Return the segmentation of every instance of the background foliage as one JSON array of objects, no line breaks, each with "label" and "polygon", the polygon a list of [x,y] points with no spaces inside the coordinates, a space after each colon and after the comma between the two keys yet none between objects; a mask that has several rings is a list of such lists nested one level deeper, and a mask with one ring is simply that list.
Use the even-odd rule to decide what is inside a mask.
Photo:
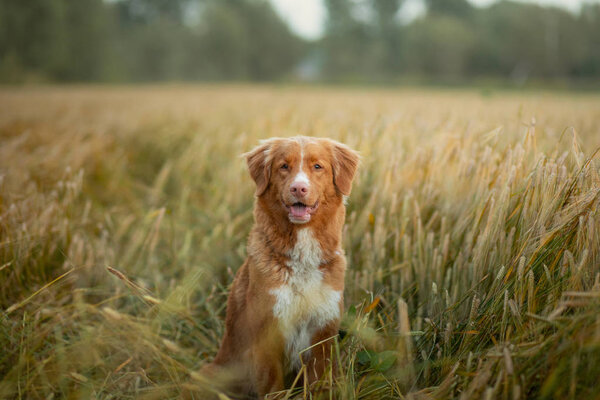
[{"label": "background foliage", "polygon": [[403,0],[324,0],[328,15],[323,39],[308,41],[294,35],[266,0],[51,0],[5,0],[0,3],[0,82],[131,82],[199,80],[278,80],[302,79],[343,82],[430,82],[453,83],[501,81],[521,85],[529,81],[540,82],[589,83],[600,75],[600,5],[586,4],[578,16],[558,8],[547,8],[504,0],[484,8],[475,8],[466,0],[426,0],[427,14],[409,23],[402,23],[399,14]]}]

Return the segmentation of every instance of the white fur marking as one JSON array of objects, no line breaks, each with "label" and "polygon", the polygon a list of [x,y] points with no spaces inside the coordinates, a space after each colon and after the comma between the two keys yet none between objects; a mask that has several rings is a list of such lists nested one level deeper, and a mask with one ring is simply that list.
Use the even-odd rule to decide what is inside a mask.
[{"label": "white fur marking", "polygon": [[319,269],[322,259],[322,249],[309,228],[298,230],[296,246],[289,253],[290,260],[287,265],[293,270],[286,283],[270,291],[276,300],[273,310],[274,316],[278,318],[280,328],[286,342],[286,350],[290,368],[298,369],[301,365],[299,353],[310,346],[313,334],[328,323],[340,316],[339,303],[342,295],[340,291],[333,290],[329,285],[322,283],[322,273]]},{"label": "white fur marking", "polygon": [[301,158],[299,171],[295,177],[293,182],[301,182],[307,184],[307,186],[310,186],[310,181],[307,175],[303,170],[304,152],[304,143],[305,142],[301,141],[299,143],[301,151]]},{"label": "white fur marking", "polygon": [[310,182],[308,177],[305,172],[301,170],[295,177],[294,180],[294,182],[300,182],[305,183],[309,186],[310,186]]}]

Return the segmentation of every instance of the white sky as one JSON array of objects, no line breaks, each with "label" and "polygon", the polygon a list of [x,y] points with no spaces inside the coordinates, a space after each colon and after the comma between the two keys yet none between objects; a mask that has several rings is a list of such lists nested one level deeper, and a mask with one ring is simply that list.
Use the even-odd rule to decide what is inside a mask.
[{"label": "white sky", "polygon": [[[289,24],[292,29],[301,36],[311,39],[315,39],[321,36],[323,31],[323,27],[326,17],[326,11],[321,0],[270,0],[277,11]],[[563,7],[575,12],[579,12],[581,5],[585,2],[600,2],[600,0],[519,0],[517,1],[537,3],[543,5],[551,5]],[[423,13],[424,7],[421,0],[406,0],[402,10],[404,18],[411,19]],[[468,0],[472,3],[479,6],[487,6],[497,0]]]}]

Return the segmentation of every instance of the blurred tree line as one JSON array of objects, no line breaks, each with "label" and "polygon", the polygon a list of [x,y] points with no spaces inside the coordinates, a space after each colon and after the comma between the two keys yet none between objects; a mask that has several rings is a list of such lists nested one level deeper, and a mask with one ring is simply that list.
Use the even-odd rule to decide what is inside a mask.
[{"label": "blurred tree line", "polygon": [[325,69],[328,78],[373,76],[383,80],[396,79],[403,76],[442,81],[463,81],[476,78],[502,78],[521,83],[530,78],[541,80],[570,79],[592,79],[600,76],[600,4],[585,4],[579,16],[562,9],[508,1],[501,1],[484,8],[473,7],[467,0],[426,0],[427,14],[407,24],[402,24],[394,17],[402,5],[403,0],[369,0],[370,9],[357,13],[359,2],[340,0],[324,0],[330,16],[324,41]]},{"label": "blurred tree line", "polygon": [[0,0],[0,81],[40,80],[63,81],[117,81],[208,80],[236,79],[241,80],[263,80],[279,78],[294,68],[305,52],[305,43],[293,34],[266,0]]},{"label": "blurred tree line", "polygon": [[400,11],[404,0],[323,0],[329,15],[322,40],[309,42],[294,35],[267,0],[0,0],[0,82],[52,81],[80,81],[115,82],[182,80],[268,80],[304,78],[331,81],[399,81],[409,79],[422,81],[463,82],[475,79],[508,79],[519,84],[529,80],[591,80],[600,76],[600,4],[585,4],[579,16],[558,8],[549,8],[503,0],[485,8],[475,8],[466,0],[424,0],[427,10],[426,15],[409,22],[403,22]]}]

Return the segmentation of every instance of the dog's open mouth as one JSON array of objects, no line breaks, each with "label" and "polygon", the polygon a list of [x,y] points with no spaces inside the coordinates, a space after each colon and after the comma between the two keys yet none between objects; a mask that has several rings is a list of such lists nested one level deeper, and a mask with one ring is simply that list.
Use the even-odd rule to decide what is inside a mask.
[{"label": "dog's open mouth", "polygon": [[290,219],[293,222],[306,222],[310,220],[312,214],[315,212],[318,207],[318,202],[311,206],[309,206],[304,203],[300,202],[296,202],[289,206],[285,205],[286,209],[288,210]]}]

